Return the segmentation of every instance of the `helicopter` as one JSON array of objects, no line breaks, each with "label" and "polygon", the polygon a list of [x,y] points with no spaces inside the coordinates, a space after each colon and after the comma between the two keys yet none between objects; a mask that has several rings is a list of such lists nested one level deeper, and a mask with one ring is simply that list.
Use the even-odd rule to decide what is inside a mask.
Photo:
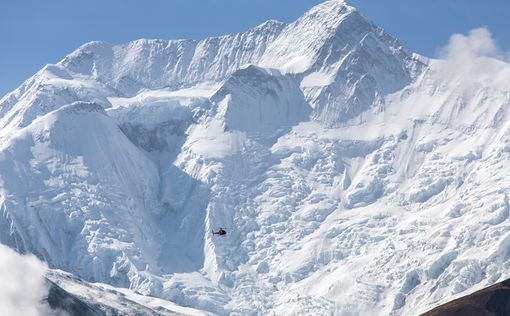
[{"label": "helicopter", "polygon": [[218,231],[215,232],[213,229],[212,233],[213,235],[217,235],[223,237],[225,237],[227,233],[226,229],[220,227]]}]

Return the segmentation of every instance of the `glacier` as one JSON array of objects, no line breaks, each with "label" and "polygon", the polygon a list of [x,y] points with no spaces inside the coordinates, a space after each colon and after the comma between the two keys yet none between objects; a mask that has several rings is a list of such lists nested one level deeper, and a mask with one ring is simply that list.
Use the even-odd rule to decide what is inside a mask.
[{"label": "glacier", "polygon": [[[510,65],[494,56],[472,56],[470,63],[458,64],[455,53],[436,60],[408,52],[398,41],[362,16],[352,5],[342,0],[327,0],[289,24],[271,20],[245,32],[200,40],[139,40],[120,45],[97,42],[86,43],[55,65],[48,65],[0,100],[0,242],[22,253],[33,253],[49,265],[48,278],[66,291],[88,301],[107,301],[129,296],[133,310],[146,308],[158,315],[158,305],[181,313],[223,315],[416,315],[446,301],[510,277],[509,192],[510,148]],[[215,237],[210,232],[223,226],[228,229],[227,237]],[[123,301],[109,304],[128,314]]]}]

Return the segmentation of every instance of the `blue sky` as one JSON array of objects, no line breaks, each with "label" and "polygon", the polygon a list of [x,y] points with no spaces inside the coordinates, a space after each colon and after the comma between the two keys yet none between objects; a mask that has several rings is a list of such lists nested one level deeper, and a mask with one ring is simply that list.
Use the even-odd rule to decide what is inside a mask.
[{"label": "blue sky", "polygon": [[[0,0],[0,96],[15,88],[47,63],[55,63],[82,44],[92,40],[101,40],[113,43],[120,43],[139,38],[191,38],[195,39],[245,30],[268,19],[275,19],[286,22],[292,21],[321,0],[315,0],[86,0]],[[452,33],[466,33],[473,28],[485,26],[490,29],[501,48],[507,51],[510,47],[509,23],[510,1],[506,0],[351,0],[361,13],[399,39],[410,50],[432,57],[436,56],[439,48],[446,44]]]}]

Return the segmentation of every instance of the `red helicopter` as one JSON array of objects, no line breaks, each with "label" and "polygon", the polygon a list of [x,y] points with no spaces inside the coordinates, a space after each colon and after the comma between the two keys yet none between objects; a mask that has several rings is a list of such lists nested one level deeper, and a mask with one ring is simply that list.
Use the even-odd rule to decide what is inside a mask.
[{"label": "red helicopter", "polygon": [[219,228],[219,229],[216,233],[213,229],[212,234],[215,235],[216,235],[224,237],[226,236],[227,232],[224,228]]}]

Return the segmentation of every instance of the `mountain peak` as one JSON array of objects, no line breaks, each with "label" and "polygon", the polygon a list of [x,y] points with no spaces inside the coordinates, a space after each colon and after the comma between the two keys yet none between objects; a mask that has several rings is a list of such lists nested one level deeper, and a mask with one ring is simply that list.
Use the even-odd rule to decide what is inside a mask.
[{"label": "mountain peak", "polygon": [[277,29],[281,27],[285,26],[285,23],[274,19],[271,19],[264,22],[253,28],[251,29],[259,29],[263,30],[268,29]]},{"label": "mountain peak", "polygon": [[342,13],[341,10],[346,9],[352,10],[356,10],[356,8],[348,3],[347,1],[341,0],[327,0],[313,7],[304,14],[304,16],[320,12],[321,13],[330,13],[335,14]]},{"label": "mountain peak", "polygon": [[302,22],[310,20],[314,20],[315,23],[319,22],[328,28],[337,25],[347,16],[352,13],[357,12],[356,8],[345,1],[341,0],[328,0],[317,5],[313,7],[305,13],[295,22]]},{"label": "mountain peak", "polygon": [[261,64],[266,67],[275,68],[280,68],[285,72],[296,73],[300,73],[309,69],[315,61],[318,53],[327,41],[344,28],[342,26],[347,19],[352,19],[358,21],[354,24],[360,25],[365,29],[367,24],[372,25],[358,14],[355,17],[349,18],[357,10],[342,0],[330,0],[315,6],[298,19],[284,28],[277,39],[269,46]]}]

